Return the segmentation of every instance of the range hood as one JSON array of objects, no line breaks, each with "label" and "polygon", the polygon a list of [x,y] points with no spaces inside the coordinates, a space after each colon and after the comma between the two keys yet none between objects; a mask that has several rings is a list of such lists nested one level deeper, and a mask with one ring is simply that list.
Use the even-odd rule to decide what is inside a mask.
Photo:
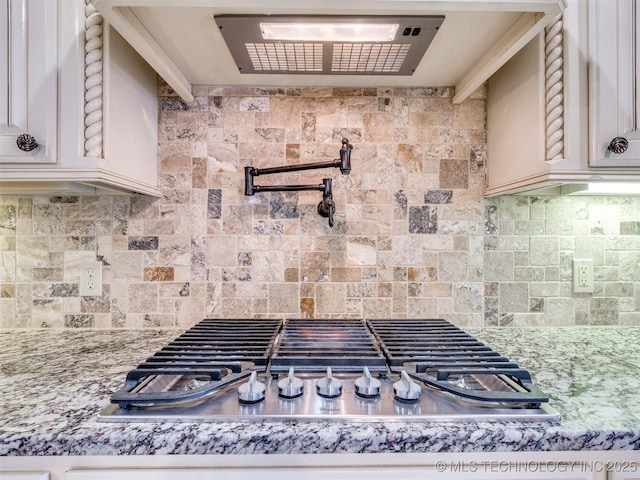
[{"label": "range hood", "polygon": [[[313,0],[138,0],[90,0],[98,11],[140,54],[184,100],[193,101],[192,85],[326,87],[456,87],[455,103],[462,102],[557,16],[566,6],[564,0]],[[283,18],[316,22],[323,21],[341,25],[366,23],[398,25],[394,39],[370,41],[363,37],[340,42],[340,53],[334,44],[316,40],[302,47],[303,41],[271,40],[263,37],[259,18],[270,18],[272,23],[280,23]],[[313,58],[304,68],[264,69],[258,57],[272,55],[293,55],[297,47],[298,53]],[[361,56],[363,49],[369,54],[374,49],[379,58],[393,56],[394,60],[377,69],[370,66],[383,64],[373,60],[359,60],[359,65],[369,65],[355,72],[351,66],[342,71],[326,67],[337,58],[345,66],[356,53]],[[242,18],[251,19],[252,23],[240,23]]]},{"label": "range hood", "polygon": [[444,16],[336,16],[318,15],[312,16],[290,15],[219,15],[215,20],[240,72],[244,74],[269,73],[273,74],[342,75],[412,75],[443,22]]}]

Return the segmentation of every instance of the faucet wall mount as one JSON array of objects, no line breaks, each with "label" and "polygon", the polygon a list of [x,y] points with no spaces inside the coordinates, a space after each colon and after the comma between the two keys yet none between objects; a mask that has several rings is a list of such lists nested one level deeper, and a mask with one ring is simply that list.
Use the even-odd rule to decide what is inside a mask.
[{"label": "faucet wall mount", "polygon": [[249,166],[245,167],[245,195],[250,196],[262,192],[277,192],[296,191],[317,190],[323,192],[323,199],[318,205],[317,210],[320,215],[329,219],[329,226],[333,228],[334,220],[335,204],[333,200],[332,189],[332,178],[324,178],[321,185],[288,185],[262,186],[254,184],[254,177],[262,175],[281,173],[324,168],[339,168],[342,174],[348,175],[351,170],[351,165],[350,156],[353,146],[349,144],[348,139],[343,138],[342,142],[342,146],[339,152],[340,158],[332,161],[293,165],[260,169]]}]

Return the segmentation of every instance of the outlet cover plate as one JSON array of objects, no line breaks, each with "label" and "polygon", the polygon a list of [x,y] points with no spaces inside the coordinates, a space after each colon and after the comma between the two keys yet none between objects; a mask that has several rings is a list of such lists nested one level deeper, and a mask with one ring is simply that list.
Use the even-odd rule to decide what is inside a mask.
[{"label": "outlet cover plate", "polygon": [[573,259],[573,291],[576,293],[594,293],[594,282],[593,259]]},{"label": "outlet cover plate", "polygon": [[79,296],[102,296],[102,262],[97,261],[95,262],[87,262],[80,265]]}]

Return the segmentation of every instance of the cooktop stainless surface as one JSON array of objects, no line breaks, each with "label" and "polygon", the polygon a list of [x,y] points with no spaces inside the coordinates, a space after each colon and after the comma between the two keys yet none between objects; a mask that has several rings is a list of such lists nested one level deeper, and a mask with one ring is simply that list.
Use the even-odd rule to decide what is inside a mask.
[{"label": "cooktop stainless surface", "polygon": [[437,319],[401,320],[311,320],[296,319],[283,322],[275,320],[204,320],[129,373],[123,387],[111,397],[111,403],[99,415],[99,421],[127,422],[170,421],[354,421],[358,422],[459,421],[559,421],[560,415],[548,405],[548,397],[534,385],[529,373],[446,321]]},{"label": "cooktop stainless surface", "polygon": [[432,421],[442,422],[453,421],[479,421],[502,420],[525,421],[556,421],[560,418],[558,413],[545,403],[538,407],[524,406],[517,408],[510,406],[478,406],[423,388],[418,400],[414,402],[403,402],[394,398],[392,382],[399,380],[395,374],[391,378],[383,379],[379,395],[368,399],[355,394],[354,378],[335,377],[342,381],[343,389],[341,396],[333,398],[321,397],[316,391],[316,379],[306,377],[302,380],[304,393],[298,398],[282,398],[278,392],[277,379],[259,377],[260,381],[266,382],[266,394],[264,400],[257,403],[243,403],[239,401],[237,387],[229,386],[210,398],[177,407],[158,406],[142,408],[130,407],[125,409],[113,404],[104,409],[99,418],[103,421],[125,422],[174,421],[246,421],[250,420],[279,421],[326,421],[391,422]]}]

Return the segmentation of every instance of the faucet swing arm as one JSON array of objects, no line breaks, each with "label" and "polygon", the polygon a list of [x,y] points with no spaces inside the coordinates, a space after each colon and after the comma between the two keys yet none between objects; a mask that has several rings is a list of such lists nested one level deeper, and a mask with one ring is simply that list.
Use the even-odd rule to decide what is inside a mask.
[{"label": "faucet swing arm", "polygon": [[332,193],[332,179],[324,177],[322,185],[297,185],[265,186],[255,185],[254,181],[254,177],[262,175],[325,168],[340,168],[342,174],[349,174],[351,170],[350,154],[353,147],[349,143],[345,137],[342,141],[342,146],[340,150],[340,159],[324,162],[319,162],[296,165],[291,165],[260,169],[249,166],[245,167],[245,195],[250,196],[262,192],[275,192],[298,191],[317,190],[323,192],[323,199],[318,205],[318,212],[321,216],[329,218],[329,226],[333,227],[334,224],[333,217],[335,210]]}]

